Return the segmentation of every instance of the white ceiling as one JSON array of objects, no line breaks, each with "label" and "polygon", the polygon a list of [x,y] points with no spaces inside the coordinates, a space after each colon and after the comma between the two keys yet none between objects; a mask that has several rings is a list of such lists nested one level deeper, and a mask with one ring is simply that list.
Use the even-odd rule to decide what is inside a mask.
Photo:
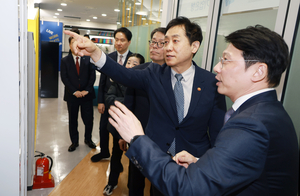
[{"label": "white ceiling", "polygon": [[[119,0],[39,0],[40,4],[40,16],[41,20],[52,20],[54,19],[62,21],[67,20],[69,21],[72,20],[76,22],[84,22],[89,18],[91,22],[100,23],[105,23],[116,24],[118,17],[118,13],[113,10],[119,7]],[[68,6],[62,6],[61,3],[66,3]],[[56,19],[52,17],[57,15],[55,13],[59,13]],[[108,14],[105,18],[102,14]],[[95,15],[98,19],[92,19]],[[64,11],[57,11],[57,9],[61,9]],[[71,17],[78,17],[76,18],[69,18]]]}]

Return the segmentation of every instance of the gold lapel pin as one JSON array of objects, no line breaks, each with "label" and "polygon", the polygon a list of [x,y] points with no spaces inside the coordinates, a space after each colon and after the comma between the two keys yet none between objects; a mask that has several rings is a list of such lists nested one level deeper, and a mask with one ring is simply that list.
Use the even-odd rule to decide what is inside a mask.
[{"label": "gold lapel pin", "polygon": [[196,89],[199,91],[201,91],[201,88],[199,87]]}]

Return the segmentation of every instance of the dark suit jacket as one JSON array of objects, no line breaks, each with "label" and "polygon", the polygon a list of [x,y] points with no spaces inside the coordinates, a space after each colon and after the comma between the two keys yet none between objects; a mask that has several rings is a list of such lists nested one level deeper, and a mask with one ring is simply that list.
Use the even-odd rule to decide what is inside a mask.
[{"label": "dark suit jacket", "polygon": [[[124,103],[126,107],[132,111],[139,120],[141,123],[144,130],[145,130],[148,121],[150,109],[150,102],[146,91],[138,89],[128,87],[125,94]],[[133,69],[144,69],[150,65],[151,63],[152,62],[148,62],[144,64],[143,64],[133,67]]]},{"label": "dark suit jacket", "polygon": [[[195,75],[190,106],[187,115],[179,125],[177,115],[175,98],[171,82],[171,68],[165,64],[161,66],[152,62],[147,68],[142,70],[128,69],[118,64],[109,57],[107,57],[106,64],[102,67],[101,71],[114,79],[114,81],[121,83],[128,87],[143,89],[147,92],[150,102],[150,113],[147,128],[145,132],[151,139],[157,143],[164,152],[167,152],[174,138],[176,138],[176,153],[186,149],[195,156],[199,157],[205,153],[214,143],[217,135],[222,126],[226,107],[224,96],[217,92],[215,75],[207,71],[195,66]],[[210,142],[207,132],[209,130],[211,140]]]},{"label": "dark suit jacket", "polygon": [[[108,108],[112,105],[114,105],[114,102],[117,101],[121,102],[122,103],[124,102],[124,98],[127,86],[126,88],[124,85],[117,83],[113,81],[111,81],[111,85],[105,97],[105,104]],[[112,126],[109,122],[107,128],[110,133],[116,138],[121,139],[120,135],[119,134],[113,126]]]},{"label": "dark suit jacket", "polygon": [[[109,89],[111,84],[110,78],[108,77],[100,71],[101,72],[100,81],[99,79],[98,94],[98,103],[105,103],[105,96]],[[111,58],[116,62],[117,62],[117,59],[118,55],[117,51],[115,51],[107,55]],[[132,53],[133,52],[129,51],[124,62],[123,66],[125,66],[127,62],[128,58]]]},{"label": "dark suit jacket", "polygon": [[[64,85],[65,85],[64,100],[67,101],[87,101],[91,100],[95,98],[95,94],[93,86],[95,81],[96,76],[95,75],[94,65],[90,62],[90,57],[86,56],[80,58],[80,74],[78,75],[75,63],[72,54],[70,54],[65,57],[61,59],[61,79]],[[72,94],[78,90],[81,91],[85,90],[89,92],[85,97],[81,98],[77,98]]]},{"label": "dark suit jacket", "polygon": [[206,152],[195,164],[191,164],[187,169],[178,165],[162,152],[157,145],[146,136],[142,136],[136,139],[131,145],[126,154],[147,178],[166,195],[207,195],[211,196],[226,195],[251,196],[297,196],[299,156],[297,138],[293,124],[290,118],[277,98],[275,91],[269,91],[255,96],[246,101],[232,116],[223,127],[218,136],[214,147]]}]

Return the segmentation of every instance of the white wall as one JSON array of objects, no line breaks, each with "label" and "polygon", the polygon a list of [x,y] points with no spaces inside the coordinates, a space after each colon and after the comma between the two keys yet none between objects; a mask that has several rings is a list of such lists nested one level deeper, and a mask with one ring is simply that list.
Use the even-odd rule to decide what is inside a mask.
[{"label": "white wall", "polygon": [[19,71],[18,40],[18,0],[10,0],[8,1],[2,1],[0,8],[0,23],[2,27],[0,33],[0,38],[2,47],[0,47],[1,68],[0,75],[1,92],[0,105],[1,110],[0,111],[0,155],[1,159],[0,174],[0,195],[19,195],[19,128]]}]

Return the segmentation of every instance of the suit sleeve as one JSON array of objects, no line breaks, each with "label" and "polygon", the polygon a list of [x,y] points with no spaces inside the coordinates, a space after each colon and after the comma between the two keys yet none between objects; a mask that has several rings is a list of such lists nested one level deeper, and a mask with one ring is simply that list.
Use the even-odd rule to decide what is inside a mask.
[{"label": "suit sleeve", "polygon": [[88,59],[89,73],[89,80],[88,84],[85,89],[86,91],[91,92],[95,82],[96,76],[95,69],[92,67],[94,66]]},{"label": "suit sleeve", "polygon": [[72,85],[69,79],[69,72],[68,67],[64,59],[62,59],[61,62],[61,79],[67,90],[72,94],[78,90],[75,86]]},{"label": "suit sleeve", "polygon": [[222,127],[224,122],[224,118],[226,111],[226,107],[225,96],[218,93],[216,88],[214,103],[213,107],[208,124],[209,128],[209,132],[211,147],[213,147],[215,143],[217,137]]},{"label": "suit sleeve", "polygon": [[147,136],[141,136],[134,141],[129,148],[126,155],[135,165],[160,191],[166,195],[178,196],[185,195],[228,195],[248,185],[260,176],[263,170],[266,161],[269,138],[268,132],[262,123],[256,120],[247,118],[240,118],[237,120],[232,120],[224,126],[216,141],[215,147],[207,151],[196,163],[190,164],[187,169],[178,165],[167,155]]}]

